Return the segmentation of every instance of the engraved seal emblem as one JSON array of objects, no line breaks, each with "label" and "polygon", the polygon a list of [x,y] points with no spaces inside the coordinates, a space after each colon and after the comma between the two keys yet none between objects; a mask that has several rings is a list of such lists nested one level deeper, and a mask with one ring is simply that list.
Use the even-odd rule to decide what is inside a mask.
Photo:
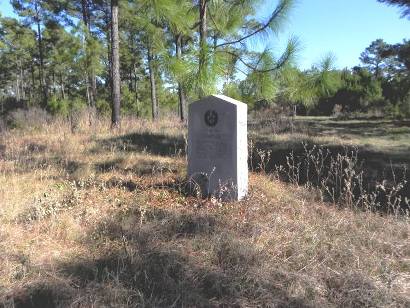
[{"label": "engraved seal emblem", "polygon": [[204,117],[206,125],[212,127],[216,125],[218,121],[218,115],[216,111],[214,110],[207,110]]}]

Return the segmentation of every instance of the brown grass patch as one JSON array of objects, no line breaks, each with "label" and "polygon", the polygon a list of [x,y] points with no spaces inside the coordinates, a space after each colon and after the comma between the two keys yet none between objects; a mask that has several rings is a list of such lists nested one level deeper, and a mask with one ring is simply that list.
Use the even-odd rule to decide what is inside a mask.
[{"label": "brown grass patch", "polygon": [[[185,194],[183,188],[185,169],[184,156],[167,143],[157,154],[146,149],[137,150],[124,136],[156,132],[162,136],[182,136],[181,127],[171,122],[161,122],[157,127],[147,121],[124,123],[122,131],[112,133],[102,126],[89,131],[83,128],[73,135],[68,128],[52,126],[45,131],[30,132],[14,131],[2,135],[0,142],[4,147],[0,167],[0,304],[7,307],[100,306],[143,307],[164,306],[207,307],[230,306],[246,307],[267,306],[290,307],[405,307],[409,305],[410,271],[410,228],[408,219],[349,209],[341,209],[321,201],[317,192],[278,181],[264,174],[250,173],[250,195],[242,202],[222,203],[217,200],[202,200]],[[165,155],[167,147],[171,147],[171,155]]]}]

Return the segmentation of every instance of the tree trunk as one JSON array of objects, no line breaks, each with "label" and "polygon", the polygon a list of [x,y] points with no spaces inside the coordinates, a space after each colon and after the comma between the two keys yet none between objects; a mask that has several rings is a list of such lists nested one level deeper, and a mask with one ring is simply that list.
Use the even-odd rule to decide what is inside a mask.
[{"label": "tree trunk", "polygon": [[131,94],[133,92],[134,88],[133,76],[132,69],[132,64],[131,67],[127,72],[128,74],[127,78],[128,84],[128,88]]},{"label": "tree trunk", "polygon": [[94,69],[91,69],[90,75],[91,89],[91,93],[92,101],[91,99],[92,107],[94,107],[96,106],[97,92],[97,88],[96,75]]},{"label": "tree trunk", "polygon": [[138,92],[138,78],[136,70],[136,67],[134,63],[133,73],[135,97],[136,102],[137,106],[137,117],[141,116],[140,115],[139,97]]},{"label": "tree trunk", "polygon": [[205,96],[205,94],[202,85],[203,82],[206,82],[206,76],[203,75],[206,69],[206,64],[207,42],[207,4],[208,0],[199,0],[200,25],[199,23],[200,41],[199,66],[198,75],[199,73],[199,78],[201,82],[201,86],[199,90],[199,96],[201,97]]},{"label": "tree trunk", "polygon": [[111,31],[112,41],[111,45],[112,69],[112,127],[115,128],[120,126],[120,100],[121,102],[120,85],[121,80],[120,77],[120,70],[119,47],[119,41],[118,18],[118,0],[111,0]]},{"label": "tree trunk", "polygon": [[[88,89],[87,89],[89,104],[91,107],[95,107],[96,95],[96,77],[94,69],[92,68],[90,63],[90,59],[88,59],[87,62],[87,85]],[[89,5],[87,0],[81,0],[82,12],[84,25],[85,25],[88,31],[88,35],[86,41],[86,45],[88,46],[88,38],[91,34],[91,23],[90,18]],[[87,55],[88,58],[91,56]]]},{"label": "tree trunk", "polygon": [[106,19],[105,21],[107,26],[106,30],[107,50],[107,59],[108,63],[107,70],[107,76],[105,82],[105,84],[109,93],[112,93],[112,54],[111,52],[112,44],[111,23],[111,19],[110,12],[108,12],[108,7],[105,16],[106,14]]},{"label": "tree trunk", "polygon": [[65,99],[65,94],[64,83],[62,74],[60,74],[60,78],[61,90],[61,96],[64,101]]},{"label": "tree trunk", "polygon": [[[180,119],[183,123],[186,119],[186,105],[187,107],[186,100],[185,91],[182,83],[178,81],[178,87],[179,105],[179,109],[178,107]],[[180,33],[176,38],[176,55],[177,59],[181,59],[182,57],[182,36]]]},{"label": "tree trunk", "polygon": [[29,88],[29,98],[30,106],[32,103],[33,97],[34,95],[32,94],[36,92],[34,91],[35,87],[35,77],[34,66],[32,65],[30,66],[31,72],[31,86]]},{"label": "tree trunk", "polygon": [[52,91],[53,95],[56,95],[57,87],[55,77],[55,73],[53,69],[52,74],[52,81],[53,87]]},{"label": "tree trunk", "polygon": [[150,83],[151,93],[152,113],[152,119],[155,120],[158,118],[159,114],[156,90],[155,69],[154,71],[153,61],[153,57],[151,45],[152,44],[148,43],[148,63],[149,73]]},{"label": "tree trunk", "polygon": [[88,107],[91,107],[90,89],[90,88],[87,82],[88,82],[88,74],[86,74],[85,79],[87,85],[86,86],[86,95],[87,103]]},{"label": "tree trunk", "polygon": [[208,0],[200,0],[199,5],[200,3],[199,13],[200,11],[200,45],[202,45],[206,44],[207,36],[207,4]]},{"label": "tree trunk", "polygon": [[44,59],[43,46],[41,30],[40,19],[37,0],[34,4],[35,6],[36,17],[35,17],[37,25],[37,29],[38,45],[40,62],[39,69],[40,92],[42,95],[42,101],[43,107],[47,107],[47,91],[45,86],[44,73]]},{"label": "tree trunk", "polygon": [[380,63],[378,62],[376,63],[375,74],[375,79],[378,80],[380,76]]},{"label": "tree trunk", "polygon": [[26,99],[25,90],[26,86],[25,88],[25,83],[24,72],[21,61],[19,64],[20,64],[20,83],[21,91],[20,89],[21,95],[21,99],[25,100]]},{"label": "tree trunk", "polygon": [[19,76],[20,75],[16,74],[16,78],[15,91],[15,96],[17,101],[20,101],[20,87]]},{"label": "tree trunk", "polygon": [[83,21],[86,27],[88,28],[89,22],[89,10],[87,0],[81,0],[82,12],[83,17]]}]

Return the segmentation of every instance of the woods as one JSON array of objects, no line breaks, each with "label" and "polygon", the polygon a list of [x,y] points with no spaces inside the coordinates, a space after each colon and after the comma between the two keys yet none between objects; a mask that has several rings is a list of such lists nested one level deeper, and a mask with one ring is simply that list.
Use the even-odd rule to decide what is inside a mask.
[{"label": "woods", "polygon": [[12,5],[19,18],[1,17],[1,35],[2,47],[0,51],[1,62],[9,66],[2,75],[1,97],[3,101],[12,98],[21,106],[38,106],[56,114],[66,114],[70,112],[73,99],[83,107],[96,108],[101,114],[112,108],[112,126],[119,126],[120,112],[133,113],[139,116],[151,116],[155,121],[161,113],[178,113],[182,121],[186,119],[186,106],[188,101],[216,92],[226,80],[235,81],[239,72],[247,74],[270,74],[289,64],[295,51],[292,40],[282,56],[277,59],[270,58],[270,67],[264,67],[260,73],[259,66],[266,54],[250,51],[248,40],[259,35],[270,35],[279,29],[294,2],[290,0],[281,1],[265,22],[255,18],[258,1],[187,1],[177,2],[168,0],[154,1],[65,1],[61,0],[45,1],[12,0]]},{"label": "woods", "polygon": [[[302,52],[298,38],[290,37],[284,51],[267,49],[255,51],[254,44],[259,38],[276,40],[275,35],[285,26],[286,20],[295,4],[294,0],[281,0],[264,21],[258,15],[259,1],[218,1],[214,0],[184,1],[159,0],[155,1],[118,1],[88,0],[74,1],[58,0],[40,1],[12,0],[11,4],[19,18],[0,17],[0,54],[2,73],[0,77],[0,98],[3,110],[37,106],[55,114],[68,115],[74,109],[88,108],[99,114],[111,113],[113,127],[119,126],[121,113],[157,119],[162,115],[177,114],[181,121],[185,121],[187,104],[203,96],[218,92],[247,102],[251,109],[263,106],[279,106],[283,109],[296,110],[298,114],[323,115],[358,113],[369,113],[395,117],[410,115],[409,40],[390,45],[381,39],[370,43],[360,56],[361,66],[342,69],[334,69],[335,58],[330,54],[308,69],[301,70],[296,63]],[[405,9],[407,3],[399,3]]]}]

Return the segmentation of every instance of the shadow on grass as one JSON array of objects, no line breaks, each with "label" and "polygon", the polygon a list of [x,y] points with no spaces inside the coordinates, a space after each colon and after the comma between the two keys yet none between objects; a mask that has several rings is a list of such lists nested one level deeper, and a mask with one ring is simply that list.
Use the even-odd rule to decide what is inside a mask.
[{"label": "shadow on grass", "polygon": [[[393,149],[386,151],[377,151],[364,146],[357,148],[333,145],[328,145],[324,147],[331,153],[324,162],[325,168],[330,165],[331,158],[335,159],[338,155],[342,155],[357,150],[357,158],[364,175],[361,188],[370,193],[374,192],[376,186],[385,180],[392,183],[400,176],[405,180],[409,178],[409,173],[403,170],[410,165],[410,152],[397,151]],[[286,170],[288,166],[288,158],[292,151],[295,159],[301,161],[307,155],[301,140],[297,141],[291,140],[277,140],[273,141],[268,138],[256,137],[254,141],[254,148],[249,157],[249,166],[252,171],[258,171],[262,169],[268,173],[274,172],[278,166],[283,166]],[[101,141],[101,147],[106,149],[113,147],[122,148],[128,151],[146,151],[153,154],[165,156],[172,156],[177,153],[185,154],[185,148],[183,139],[178,137],[152,134],[132,134],[109,139]],[[337,128],[337,125],[351,131],[356,129],[362,132],[367,128],[376,135],[378,134],[377,128],[381,122],[346,123],[334,121],[330,125]],[[311,179],[305,165],[300,165],[298,184],[303,184],[309,181],[314,186],[320,187],[320,181]],[[406,182],[398,194],[401,199],[402,207],[406,209],[406,198],[410,199],[410,182]],[[154,166],[150,161],[147,168],[138,167],[135,172],[140,175],[151,174]],[[376,201],[382,205],[380,210],[385,211],[383,208],[388,198],[389,188],[385,194],[379,195]],[[266,161],[262,161],[258,151],[271,152],[270,159]],[[115,168],[118,162],[101,166],[101,170]],[[360,198],[361,192],[358,187],[354,193],[354,198]],[[400,127],[409,124],[407,121],[393,124]],[[310,148],[314,146],[312,142],[308,140],[304,143]],[[329,124],[320,122],[321,127]],[[389,125],[393,125],[391,121],[386,121]],[[283,176],[284,181],[290,180]]]},{"label": "shadow on grass", "polygon": [[406,120],[399,121],[383,120],[382,119],[376,120],[358,120],[350,121],[334,119],[330,120],[318,120],[300,120],[295,123],[305,123],[312,134],[323,136],[324,135],[329,135],[329,133],[343,135],[355,135],[361,137],[387,137],[392,134],[397,135],[403,135],[404,138],[410,134],[410,121]]},{"label": "shadow on grass", "polygon": [[[124,307],[294,307],[337,306],[343,307],[376,306],[390,302],[390,298],[362,276],[336,275],[323,277],[325,290],[312,288],[310,276],[288,271],[282,264],[269,263],[269,256],[260,251],[247,236],[230,228],[222,218],[212,214],[199,212],[185,213],[161,209],[149,209],[144,212],[135,209],[125,215],[121,215],[101,220],[87,235],[83,245],[94,247],[91,256],[60,262],[53,270],[58,276],[51,275],[50,280],[26,286],[16,294],[8,297],[8,302],[13,303],[15,307],[51,307],[62,306],[85,307],[95,306]],[[299,291],[295,293],[295,286],[299,286]]]},{"label": "shadow on grass", "polygon": [[[128,166],[123,159],[115,159],[91,165],[85,165],[75,161],[67,161],[56,157],[46,158],[31,156],[27,156],[25,161],[18,166],[17,172],[29,172],[35,169],[45,169],[51,164],[56,164],[62,167],[71,178],[82,178],[91,172],[104,173],[112,171],[118,171],[127,173],[131,172],[139,176],[155,175],[158,170],[164,170],[164,172],[178,173],[177,167],[166,166],[152,159],[142,160],[132,166]],[[377,185],[386,180],[391,183],[401,176],[404,168],[408,168],[410,161],[410,151],[398,151],[393,148],[382,152],[363,146],[358,149],[358,160],[361,164],[360,169],[364,171],[362,186],[368,192],[372,193]],[[278,166],[284,166],[285,173],[289,171],[288,160],[289,155],[293,152],[296,161],[303,162],[306,153],[302,142],[303,138],[298,140],[272,140],[268,137],[258,136],[254,140],[254,148],[249,157],[249,166],[252,171],[263,171],[269,173],[274,172]],[[182,137],[151,134],[145,133],[141,134],[136,133],[127,135],[101,140],[96,150],[108,151],[114,148],[124,151],[143,151],[162,156],[185,155],[185,143]],[[306,165],[302,163],[298,168],[299,177],[297,182],[302,185],[308,182],[314,186],[320,187],[320,181],[311,178]],[[325,168],[330,165],[330,160],[355,149],[333,145],[327,145],[326,149],[330,151],[330,155],[324,162]],[[370,131],[375,131],[375,123],[362,122],[350,124],[342,122],[332,121],[331,126],[339,125],[351,130],[356,129],[363,131],[368,126]],[[402,198],[402,207],[406,209],[405,198],[410,199],[410,182],[406,182],[397,195]],[[388,199],[389,190],[387,189],[385,194],[380,194],[376,201],[382,205],[381,210]],[[271,152],[269,160],[263,161],[257,151]],[[33,144],[27,149],[34,152],[44,150]],[[356,199],[360,198],[361,190],[357,187],[353,194]],[[309,138],[306,143],[309,148],[314,147]],[[410,175],[407,171],[402,179],[408,179]],[[182,188],[178,191],[185,195],[187,190]],[[127,186],[136,188],[133,183],[128,183]],[[325,122],[318,124],[322,126],[329,125]],[[285,175],[282,180],[290,181]],[[399,122],[398,126],[406,124]]]},{"label": "shadow on grass", "polygon": [[135,175],[140,176],[151,175],[162,172],[167,173],[177,173],[179,170],[170,164],[164,164],[163,162],[153,159],[141,159],[139,158],[137,163],[130,166],[124,167],[124,159],[116,159],[107,161],[100,163],[94,165],[95,170],[99,173],[104,173],[113,171],[126,172],[131,172]]},{"label": "shadow on grass", "polygon": [[2,306],[0,301],[0,307],[31,308],[52,308],[64,306],[65,302],[70,300],[72,294],[72,290],[64,284],[60,282],[56,281],[40,281],[42,282],[37,282],[30,285],[26,286],[26,288],[22,289],[11,297],[4,301]]},{"label": "shadow on grass", "polygon": [[124,180],[114,177],[104,182],[105,187],[109,188],[113,188],[113,187],[125,189],[131,192],[138,191],[144,191],[150,189],[154,189],[165,190],[170,192],[179,194],[180,196],[197,198],[199,202],[199,190],[194,184],[189,182],[186,178],[177,177],[172,174],[167,174],[172,176],[165,179],[161,179],[157,181],[152,181],[144,184],[140,183],[130,180]]},{"label": "shadow on grass", "polygon": [[[99,147],[106,150],[114,147],[120,149],[127,151],[147,152],[153,154],[163,156],[172,156],[185,154],[185,144],[183,138],[158,134],[144,133],[135,133],[113,138],[101,140]],[[98,152],[98,148],[93,150]]]},{"label": "shadow on grass", "polygon": [[[392,212],[394,205],[394,210],[403,213],[410,211],[409,199],[410,201],[410,173],[408,169],[410,157],[401,153],[387,153],[368,150],[362,147],[358,148],[345,146],[318,146],[309,141],[303,143],[270,141],[261,139],[254,143],[254,149],[250,155],[249,165],[251,170],[277,174],[281,180],[304,185],[305,184],[321,189],[326,200],[333,202],[342,201],[341,195],[346,185],[350,185],[353,199],[351,203],[358,203],[366,195],[374,195],[373,203],[378,206],[372,209],[383,212]],[[350,176],[349,172],[353,172],[351,184],[345,184]],[[337,161],[338,166],[337,170],[330,166]],[[324,155],[318,155],[320,149]],[[378,188],[381,184],[385,188]],[[359,176],[362,171],[364,176]],[[334,193],[332,197],[329,192]],[[269,158],[266,153],[270,153]]]},{"label": "shadow on grass", "polygon": [[0,144],[0,157],[1,159],[5,159],[6,155],[5,152],[6,154],[6,146],[2,144]]},{"label": "shadow on grass", "polygon": [[[370,150],[363,147],[357,147],[333,145],[327,145],[322,148],[328,149],[330,152],[330,156],[335,157],[340,154],[343,154],[347,152],[357,151],[359,161],[363,162],[363,168],[370,177],[381,180],[382,178],[392,167],[402,169],[410,165],[410,148],[408,153],[395,153],[393,148],[391,151],[385,152]],[[258,150],[267,151],[271,151],[271,158],[266,165],[266,171],[270,172],[274,170],[276,166],[287,166],[287,157],[293,152],[295,157],[302,157],[306,154],[303,143],[309,148],[312,148],[315,144],[308,140],[297,142],[291,140],[289,141],[272,141],[266,138],[256,138],[253,152],[250,156],[250,168],[255,168],[256,170],[260,166],[261,160],[257,152]]]},{"label": "shadow on grass", "polygon": [[[225,234],[225,239],[214,234],[219,223],[216,217],[207,215],[177,214],[163,210],[153,210],[145,213],[144,223],[140,225],[141,212],[130,216],[107,221],[101,221],[89,236],[98,243],[109,242],[113,243],[110,252],[90,259],[69,261],[59,264],[57,271],[63,276],[70,279],[71,284],[65,287],[62,293],[54,292],[57,288],[50,283],[30,285],[26,289],[26,293],[14,298],[15,307],[53,307],[59,305],[98,306],[157,307],[206,307],[275,304],[280,307],[309,307],[302,298],[291,298],[286,291],[279,288],[276,280],[271,281],[252,277],[252,272],[258,264],[258,257],[252,247],[242,246],[234,242],[234,238]],[[211,262],[206,262],[194,254],[200,254],[204,247],[210,255]],[[183,243],[197,246],[191,254],[184,250]],[[114,243],[122,243],[118,249]]]}]

